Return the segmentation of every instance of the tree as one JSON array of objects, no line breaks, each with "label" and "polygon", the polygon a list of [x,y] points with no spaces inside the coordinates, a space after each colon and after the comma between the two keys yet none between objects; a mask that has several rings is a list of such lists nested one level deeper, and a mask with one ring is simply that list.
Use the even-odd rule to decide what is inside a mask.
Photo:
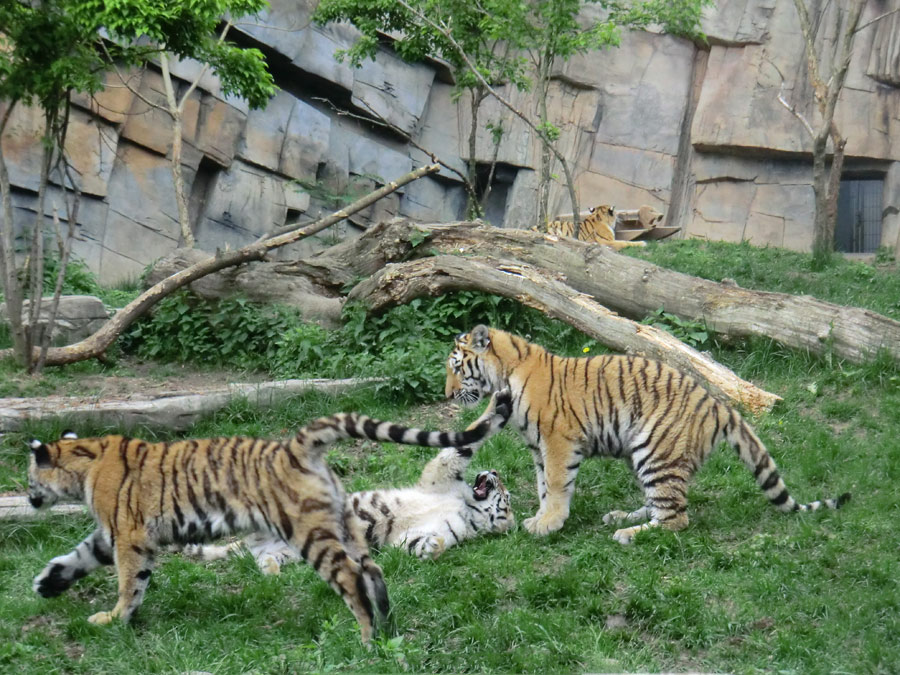
[{"label": "tree", "polygon": [[[444,2],[433,0],[400,0],[388,3],[378,0],[323,0],[318,11],[319,20],[350,20],[362,33],[362,39],[349,51],[373,57],[380,34],[403,31],[396,51],[406,58],[440,57],[454,65],[458,83],[471,91],[473,104],[489,94],[528,126],[541,142],[538,225],[543,227],[548,220],[547,207],[554,162],[558,163],[563,173],[573,210],[577,236],[579,207],[571,167],[557,146],[561,131],[549,118],[547,100],[555,65],[577,54],[618,43],[620,28],[625,27],[638,28],[656,24],[675,34],[698,37],[701,9],[711,0],[588,0],[606,12],[603,19],[587,22],[581,12],[586,0],[536,0],[522,3],[511,0],[480,0],[476,2]],[[498,89],[508,79],[520,89],[535,88],[538,113],[534,116],[516,108]],[[476,127],[470,131],[470,175],[472,171]],[[504,55],[499,61],[491,46],[503,45]],[[524,72],[522,54],[530,67]]]},{"label": "tree", "polygon": [[178,217],[184,246],[190,249],[195,245],[182,169],[183,125],[185,106],[207,70],[218,67],[218,72],[226,71],[237,78],[234,93],[247,100],[251,109],[264,107],[277,90],[271,77],[258,50],[245,50],[229,44],[225,40],[233,22],[245,14],[255,14],[263,8],[266,0],[220,0],[198,6],[196,19],[203,23],[206,37],[214,35],[223,15],[230,17],[221,28],[217,41],[209,43],[198,56],[205,63],[195,78],[183,92],[178,92],[170,71],[170,56],[166,50],[163,34],[156,37],[155,52],[161,71],[166,100],[163,106],[143,95],[138,89],[131,87],[128,79],[117,69],[120,80],[146,104],[167,114],[172,119],[172,145],[170,157]]},{"label": "tree", "polygon": [[[461,0],[422,0],[413,7],[400,3],[385,3],[380,0],[323,0],[316,10],[315,20],[320,23],[335,21],[351,21],[363,34],[350,48],[336,54],[339,59],[347,58],[357,68],[365,59],[375,59],[384,34],[394,35],[393,48],[404,60],[415,61],[430,57],[441,58],[451,65],[455,82],[454,98],[458,101],[468,93],[471,120],[468,138],[467,172],[463,177],[467,193],[467,217],[478,217],[484,214],[478,195],[477,157],[476,146],[479,127],[479,111],[488,93],[481,79],[491,84],[510,82],[523,89],[531,85],[524,75],[524,62],[520,55],[514,53],[512,44],[498,37],[490,28],[490,12],[507,11],[511,0],[488,0],[488,6]],[[445,24],[452,25],[452,40],[419,17],[419,11],[430,17],[440,17]],[[489,124],[498,145],[502,124],[498,121]],[[478,79],[460,55],[461,50],[482,78]]]},{"label": "tree", "polygon": [[[809,78],[818,119],[812,123],[793,105],[787,102],[782,93],[778,99],[802,124],[813,140],[813,186],[815,205],[813,236],[813,267],[820,270],[829,263],[834,247],[834,233],[837,217],[838,199],[846,142],[834,120],[835,110],[845,81],[851,58],[853,44],[859,21],[866,4],[866,0],[850,0],[834,6],[834,46],[829,55],[824,39],[820,54],[816,50],[816,39],[829,5],[823,8],[820,16],[813,22],[805,0],[794,0],[800,23]],[[830,162],[828,155],[828,140],[832,148]]]},{"label": "tree", "polygon": [[[43,148],[35,221],[21,236],[30,243],[27,254],[17,253],[9,175],[0,142],[0,199],[3,221],[0,225],[0,276],[17,359],[29,372],[41,368],[49,339],[36,328],[43,294],[44,224],[45,197],[52,170],[59,174],[59,185],[68,197],[68,185],[75,186],[69,175],[64,143],[71,92],[95,93],[101,87],[102,75],[117,62],[138,66],[167,51],[181,58],[194,58],[208,64],[221,80],[224,93],[245,96],[252,105],[263,105],[275,88],[260,51],[253,49],[242,49],[218,39],[213,31],[222,13],[249,14],[261,9],[265,0],[200,0],[159,3],[142,0],[107,2],[100,0],[46,0],[28,3],[6,0],[0,3],[0,25],[4,26],[0,55],[0,100],[4,105],[0,126],[0,141],[16,105],[36,105],[44,117]],[[61,256],[51,313],[55,311],[66,268],[69,246],[77,211],[77,189],[73,189],[76,201],[66,203],[69,232],[60,248]],[[23,319],[22,312],[26,297],[30,298],[29,316]],[[40,354],[34,358],[34,345],[41,344]],[[49,316],[49,326],[56,317]]]}]

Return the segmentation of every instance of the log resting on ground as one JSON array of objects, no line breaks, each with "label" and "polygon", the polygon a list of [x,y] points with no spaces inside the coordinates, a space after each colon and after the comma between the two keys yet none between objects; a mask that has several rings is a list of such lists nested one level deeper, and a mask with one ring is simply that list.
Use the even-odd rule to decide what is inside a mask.
[{"label": "log resting on ground", "polygon": [[566,284],[622,315],[641,319],[660,308],[686,319],[702,320],[716,333],[738,337],[758,336],[770,338],[788,347],[821,355],[828,353],[854,363],[863,363],[884,350],[900,362],[900,322],[870,310],[843,306],[803,296],[751,290],[671,271],[649,262],[619,254],[606,247],[522,230],[497,228],[477,222],[420,225],[400,218],[374,227],[355,240],[345,242],[297,263],[293,270],[311,275],[321,283],[346,283],[354,276],[369,276],[389,262],[437,254],[482,255],[515,260],[540,268],[564,273]]},{"label": "log resting on ground", "polygon": [[616,350],[660,360],[695,377],[721,400],[744,406],[754,413],[769,410],[780,397],[765,391],[742,379],[706,355],[695,350],[665,331],[618,316],[587,295],[574,290],[550,273],[520,262],[486,257],[437,256],[419,260],[388,265],[353,289],[347,299],[365,302],[374,314],[393,306],[406,303],[419,296],[432,296],[460,290],[479,290],[511,298],[564,321]]}]

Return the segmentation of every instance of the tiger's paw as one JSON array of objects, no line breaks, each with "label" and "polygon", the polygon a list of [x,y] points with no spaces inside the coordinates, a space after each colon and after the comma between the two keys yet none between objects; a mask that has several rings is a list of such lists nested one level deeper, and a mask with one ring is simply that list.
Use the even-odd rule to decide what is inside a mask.
[{"label": "tiger's paw", "polygon": [[626,512],[619,510],[614,510],[609,512],[602,517],[602,522],[607,525],[610,525],[625,521],[629,514]]},{"label": "tiger's paw", "polygon": [[257,559],[257,564],[262,573],[266,575],[280,575],[280,565],[277,559],[271,555],[264,555]]},{"label": "tiger's paw", "polygon": [[88,619],[89,622],[96,625],[107,625],[111,623],[114,617],[112,612],[108,611],[102,611],[92,615]]},{"label": "tiger's paw", "polygon": [[644,528],[642,527],[631,527],[617,530],[614,534],[612,538],[619,543],[623,545],[629,545],[633,543],[635,535]]},{"label": "tiger's paw", "polygon": [[542,536],[561,529],[565,521],[565,517],[541,515],[539,514],[524,521],[524,525],[527,531],[534,535]]},{"label": "tiger's paw", "polygon": [[85,576],[86,572],[79,568],[71,567],[51,561],[38,576],[34,579],[32,587],[35,592],[46,598],[58,596],[66,590],[77,580]]},{"label": "tiger's paw", "polygon": [[421,560],[432,559],[437,559],[446,549],[445,538],[436,535],[434,536],[428,536],[423,538],[416,548],[416,554]]}]

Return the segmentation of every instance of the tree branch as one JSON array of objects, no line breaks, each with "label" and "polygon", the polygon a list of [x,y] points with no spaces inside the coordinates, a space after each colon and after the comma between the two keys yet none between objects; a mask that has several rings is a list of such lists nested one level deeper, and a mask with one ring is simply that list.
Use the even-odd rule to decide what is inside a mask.
[{"label": "tree branch", "polygon": [[[48,349],[46,365],[62,365],[100,356],[110,347],[123,330],[169,294],[207,275],[229,267],[264,258],[269,250],[290,244],[316,233],[365,208],[384,196],[425,175],[439,170],[439,166],[432,164],[415,170],[356,201],[352,204],[306,227],[289,226],[242,248],[205,259],[163,280],[146,291],[119,311],[97,331],[83,341],[63,347]],[[0,359],[12,356],[14,351],[8,349],[0,351]]]}]

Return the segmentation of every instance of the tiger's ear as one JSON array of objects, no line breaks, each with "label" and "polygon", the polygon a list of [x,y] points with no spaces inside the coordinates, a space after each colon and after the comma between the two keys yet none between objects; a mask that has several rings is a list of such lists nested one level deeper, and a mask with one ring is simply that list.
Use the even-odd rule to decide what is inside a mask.
[{"label": "tiger's ear", "polygon": [[70,430],[65,430],[62,434],[61,438],[64,439],[69,440],[73,440],[78,438],[77,434],[74,431]]},{"label": "tiger's ear", "polygon": [[484,352],[490,344],[489,328],[484,325],[479,325],[472,329],[470,336],[470,340],[472,349],[477,352]]},{"label": "tiger's ear", "polygon": [[47,467],[53,465],[50,457],[49,450],[46,445],[39,440],[35,439],[30,442],[30,446],[36,462],[37,466],[42,467]]}]

